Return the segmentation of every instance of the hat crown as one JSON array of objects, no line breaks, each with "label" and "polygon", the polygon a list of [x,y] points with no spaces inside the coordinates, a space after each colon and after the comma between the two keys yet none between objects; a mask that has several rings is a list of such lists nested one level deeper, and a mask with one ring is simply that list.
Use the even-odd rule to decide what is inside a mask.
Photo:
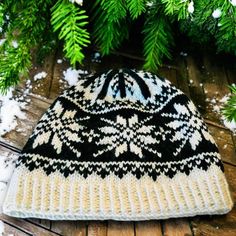
[{"label": "hat crown", "polygon": [[130,108],[149,113],[158,112],[162,109],[163,105],[168,103],[172,97],[183,93],[177,89],[167,80],[149,72],[140,71],[133,69],[128,69],[124,68],[122,69],[118,69],[110,70],[104,73],[94,75],[90,77],[86,77],[80,80],[73,90],[68,90],[62,95],[68,99],[72,99],[82,109],[91,113],[100,114],[104,112],[104,108],[109,111],[125,108],[130,109]]}]

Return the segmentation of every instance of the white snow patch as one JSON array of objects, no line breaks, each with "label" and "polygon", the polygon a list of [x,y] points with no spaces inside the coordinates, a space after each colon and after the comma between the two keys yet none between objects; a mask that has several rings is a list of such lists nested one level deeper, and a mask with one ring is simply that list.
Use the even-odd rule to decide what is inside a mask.
[{"label": "white snow patch", "polygon": [[0,236],[3,236],[5,230],[3,221],[0,220]]},{"label": "white snow patch", "polygon": [[223,118],[223,122],[225,126],[226,127],[231,130],[231,131],[235,133],[236,131],[236,122],[234,120],[230,121],[228,121],[223,115],[222,120]]},{"label": "white snow patch", "polygon": [[18,42],[15,40],[12,41],[12,45],[14,48],[18,48]]},{"label": "white snow patch", "polygon": [[229,95],[226,95],[218,101],[221,103],[226,103],[228,101],[229,97]]},{"label": "white snow patch", "polygon": [[212,104],[216,104],[217,102],[215,98],[214,97],[211,101]]},{"label": "white snow patch", "polygon": [[17,124],[17,118],[21,119],[25,119],[26,118],[24,113],[20,110],[24,108],[23,107],[22,104],[12,98],[12,91],[13,89],[11,88],[6,95],[0,95],[0,101],[1,105],[0,110],[0,136],[2,136],[8,132],[16,128]]},{"label": "white snow patch", "polygon": [[1,172],[0,178],[0,182],[5,182],[7,183],[10,179],[13,171],[15,167],[15,161],[17,160],[18,156],[19,155],[14,154],[10,154],[7,152],[0,156],[0,174]]},{"label": "white snow patch", "polygon": [[[0,157],[0,174],[1,172],[0,179],[0,214],[2,211],[2,206],[6,193],[7,189],[7,185],[10,180],[11,177],[15,167],[15,163],[18,157],[18,155],[16,154],[5,152]],[[0,235],[1,236],[1,233]]]},{"label": "white snow patch", "polygon": [[85,70],[86,71],[82,70],[77,70],[70,67],[71,68],[69,68],[65,71],[63,71],[64,79],[68,82],[69,86],[72,86],[77,84],[79,78],[81,78],[81,76],[79,75],[84,74],[82,75],[87,74],[89,73]]},{"label": "white snow patch", "polygon": [[68,0],[72,3],[77,3],[77,4],[82,6],[83,4],[83,0]]},{"label": "white snow patch", "polygon": [[44,78],[46,78],[47,74],[47,73],[43,71],[41,72],[40,72],[34,76],[34,80],[37,81],[35,80],[40,80]]},{"label": "white snow patch", "polygon": [[221,108],[220,106],[216,105],[213,106],[213,111],[217,113],[219,113]]},{"label": "white snow patch", "polygon": [[181,56],[186,57],[188,54],[185,52],[181,51],[180,54]]},{"label": "white snow patch", "polygon": [[223,147],[223,149],[226,149],[228,146],[226,143]]},{"label": "white snow patch", "polygon": [[236,0],[229,0],[232,5],[235,6],[236,6]]},{"label": "white snow patch", "polygon": [[222,15],[222,13],[221,9],[217,8],[219,9],[214,10],[212,14],[213,18],[217,19],[218,18]]},{"label": "white snow patch", "polygon": [[14,100],[8,100],[7,102],[3,102],[2,105],[0,113],[0,117],[1,121],[0,126],[0,134],[1,136],[10,131],[16,128],[17,124],[17,122],[16,118],[24,119],[26,118],[25,115],[21,110],[19,102],[18,102]]},{"label": "white snow patch", "polygon": [[191,1],[188,6],[188,11],[191,15],[194,11],[194,3],[195,2]]},{"label": "white snow patch", "polygon": [[7,39],[0,39],[0,46],[2,46],[6,40]]}]

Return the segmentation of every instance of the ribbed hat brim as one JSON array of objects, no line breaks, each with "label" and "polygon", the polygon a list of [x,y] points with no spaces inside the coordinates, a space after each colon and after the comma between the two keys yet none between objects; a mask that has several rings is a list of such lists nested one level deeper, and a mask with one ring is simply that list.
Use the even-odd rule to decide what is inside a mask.
[{"label": "ribbed hat brim", "polygon": [[30,171],[24,167],[17,168],[14,173],[11,181],[3,208],[4,214],[25,218],[29,217],[44,218],[54,220],[104,220],[108,219],[119,220],[136,220],[163,219],[175,217],[185,217],[206,214],[224,214],[232,209],[233,204],[225,177],[222,171],[216,165],[212,165],[207,171],[196,168],[188,176],[182,173],[178,173],[171,179],[163,175],[158,177],[155,182],[147,175],[138,179],[132,175],[127,175],[121,179],[112,174],[104,179],[96,175],[91,175],[85,179],[85,178],[76,174],[71,175],[66,179],[58,172],[47,175],[40,169]]}]

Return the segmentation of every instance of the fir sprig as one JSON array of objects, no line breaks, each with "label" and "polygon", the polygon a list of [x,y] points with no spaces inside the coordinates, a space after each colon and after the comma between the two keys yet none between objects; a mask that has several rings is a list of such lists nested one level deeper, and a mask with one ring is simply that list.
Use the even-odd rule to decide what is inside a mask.
[{"label": "fir sprig", "polygon": [[97,0],[96,3],[97,8],[95,9],[93,21],[94,21],[94,29],[93,33],[95,37],[96,42],[100,49],[103,55],[106,55],[110,53],[110,51],[120,46],[123,40],[128,37],[128,27],[127,22],[125,17],[127,13],[126,8],[122,0],[107,0],[101,1],[103,0]]},{"label": "fir sprig", "polygon": [[132,19],[136,19],[137,18],[143,13],[147,10],[146,9],[147,0],[127,0],[127,6],[130,12]]},{"label": "fir sprig", "polygon": [[64,39],[64,49],[66,57],[70,59],[71,63],[75,66],[76,62],[81,63],[84,58],[84,54],[82,52],[82,48],[87,46],[90,42],[90,36],[87,29],[83,28],[88,24],[87,18],[89,17],[85,13],[85,11],[76,6],[67,0],[61,0],[54,5],[52,9],[52,18],[51,20],[54,31],[59,31],[59,39]]},{"label": "fir sprig", "polygon": [[170,25],[168,18],[163,17],[162,14],[158,14],[158,12],[154,11],[153,13],[149,13],[146,17],[146,21],[145,23],[143,32],[144,36],[144,51],[145,61],[144,68],[151,71],[155,71],[162,63],[162,60],[164,56],[170,58],[171,56],[169,49],[170,45],[174,42]]},{"label": "fir sprig", "polygon": [[1,60],[0,73],[0,87],[1,93],[5,93],[9,87],[13,86],[17,84],[21,76],[26,76],[28,73],[28,69],[31,65],[31,56],[28,45],[24,41],[23,43],[19,42],[17,47],[13,47],[10,42],[5,42],[3,46],[1,47],[8,51],[6,55],[2,49],[0,55]]},{"label": "fir sprig", "polygon": [[231,96],[227,101],[223,109],[222,110],[223,115],[227,118],[228,121],[235,121],[236,123],[236,86],[234,85],[235,86],[230,86],[230,87],[232,94]]},{"label": "fir sprig", "polygon": [[[161,0],[162,4],[164,4],[165,7],[163,8],[165,9],[164,12],[166,15],[173,16],[177,16],[177,18],[178,20],[183,19],[187,19],[189,15],[188,8],[189,2],[188,0],[184,1],[176,0]],[[175,17],[174,18],[175,20]]]}]

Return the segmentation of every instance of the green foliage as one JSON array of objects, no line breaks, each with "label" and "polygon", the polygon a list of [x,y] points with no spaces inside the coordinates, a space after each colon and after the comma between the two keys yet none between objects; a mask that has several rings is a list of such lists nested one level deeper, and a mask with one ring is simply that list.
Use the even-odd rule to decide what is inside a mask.
[{"label": "green foliage", "polygon": [[4,22],[4,8],[2,3],[0,3],[0,26],[2,29]]},{"label": "green foliage", "polygon": [[3,30],[2,34],[5,38],[5,42],[0,48],[0,89],[3,93],[8,88],[17,84],[21,76],[27,76],[29,69],[31,65],[31,48],[38,46],[40,43],[43,37],[41,37],[46,31],[48,29],[47,22],[47,3],[50,1],[42,1],[44,0],[36,1],[31,0],[29,1],[20,1],[6,0],[2,6],[1,10],[4,16],[3,19]]},{"label": "green foliage", "polygon": [[172,16],[177,16],[178,21],[179,20],[181,19],[185,19],[189,16],[189,12],[187,10],[189,3],[189,1],[188,0],[184,1],[178,0],[161,0],[165,7],[164,13],[167,15]]},{"label": "green foliage", "polygon": [[120,46],[123,40],[128,37],[128,27],[125,18],[127,12],[126,8],[123,4],[123,0],[96,0],[96,9],[93,9],[94,19],[93,17],[94,23],[94,28],[93,32],[95,40],[101,51],[104,56],[110,53],[110,51]]},{"label": "green foliage", "polygon": [[13,86],[17,84],[19,80],[19,76],[23,76],[27,75],[28,71],[28,69],[31,65],[31,58],[29,50],[29,47],[24,43],[18,43],[18,47],[14,47],[11,42],[6,42],[2,45],[1,49],[3,48],[8,51],[6,55],[3,50],[1,50],[0,55],[1,60],[0,73],[0,88],[2,93],[5,93],[10,86]]},{"label": "green foliage", "polygon": [[125,5],[123,0],[98,0],[100,1],[100,5],[103,11],[106,12],[107,17],[108,21],[113,22],[118,22],[120,19],[125,18],[126,14],[126,5]]},{"label": "green foliage", "polygon": [[217,32],[215,36],[216,40],[216,44],[218,48],[218,51],[233,52],[236,56],[236,7],[234,6],[228,1],[223,4],[221,8],[222,10],[222,15],[218,21],[217,27],[218,26]]},{"label": "green foliage", "polygon": [[82,53],[82,47],[86,47],[90,43],[88,31],[83,27],[88,24],[87,20],[88,16],[86,15],[84,10],[82,10],[77,6],[71,3],[67,0],[61,0],[54,5],[52,9],[52,18],[51,20],[54,31],[59,31],[59,39],[64,39],[64,49],[66,57],[68,57],[73,65],[75,66],[76,62],[81,63],[85,55]]},{"label": "green foliage", "polygon": [[231,97],[230,97],[222,111],[223,115],[226,117],[228,121],[230,121],[234,120],[236,123],[236,86],[234,85],[235,86],[230,86],[231,91],[232,93]]},{"label": "green foliage", "polygon": [[[84,1],[84,6],[82,7],[68,0],[5,0],[0,2],[0,38],[6,38],[5,42],[0,48],[0,89],[4,90],[8,87],[17,83],[22,73],[26,76],[31,64],[31,51],[36,52],[37,60],[41,63],[47,54],[63,42],[65,55],[74,67],[78,61],[80,64],[84,58],[83,49],[90,44],[90,33],[93,41],[99,48],[103,55],[108,55],[111,51],[120,47],[124,40],[129,38],[130,26],[135,25],[135,21],[144,22],[141,32],[143,36],[143,52],[145,59],[144,68],[147,70],[156,71],[160,66],[165,57],[170,58],[171,54],[170,51],[174,41],[172,30],[173,23],[175,27],[179,25],[181,30],[190,36],[193,41],[200,43],[215,42],[218,51],[230,52],[236,54],[236,7],[228,0],[213,0],[209,1],[201,0],[104,0]],[[214,19],[212,14],[215,9],[221,10],[222,14]],[[12,42],[18,42],[18,48],[15,48]],[[91,14],[89,19],[87,15],[88,11]]]},{"label": "green foliage", "polygon": [[153,9],[147,16],[146,14],[146,21],[145,23],[143,32],[144,36],[144,51],[145,61],[144,68],[151,71],[155,71],[157,68],[157,66],[160,66],[162,62],[162,58],[165,56],[169,58],[171,57],[169,50],[169,46],[173,44],[173,39],[170,24],[167,18],[163,17],[163,15]]},{"label": "green foliage", "polygon": [[127,6],[130,12],[132,19],[136,19],[137,18],[143,13],[147,10],[146,9],[147,0],[127,0]]},{"label": "green foliage", "polygon": [[[193,41],[198,42],[204,44],[209,41],[214,42],[217,48],[218,52],[221,51],[234,53],[236,56],[236,7],[231,4],[230,1],[220,0],[205,1],[203,0],[194,1],[195,9],[192,17],[180,22],[182,31],[189,35],[189,36]],[[222,13],[218,18],[214,18],[212,14],[218,8]]]}]

